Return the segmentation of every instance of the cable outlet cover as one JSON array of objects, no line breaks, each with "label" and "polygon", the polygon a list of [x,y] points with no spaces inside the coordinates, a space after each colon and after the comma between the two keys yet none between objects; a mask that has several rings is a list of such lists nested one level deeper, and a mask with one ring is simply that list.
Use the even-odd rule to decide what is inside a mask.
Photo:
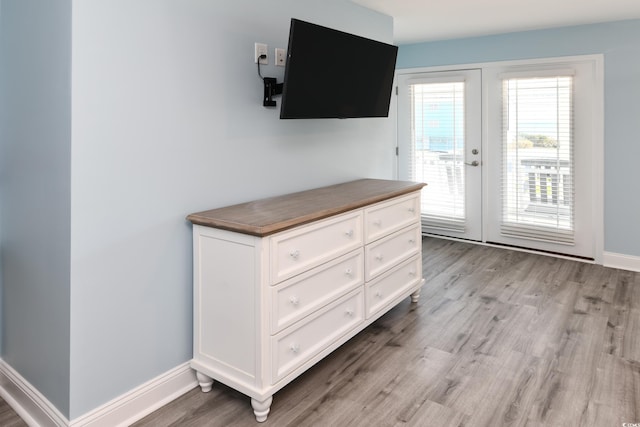
[{"label": "cable outlet cover", "polygon": [[281,48],[276,48],[275,51],[275,65],[284,67],[286,62],[286,53],[285,49]]}]

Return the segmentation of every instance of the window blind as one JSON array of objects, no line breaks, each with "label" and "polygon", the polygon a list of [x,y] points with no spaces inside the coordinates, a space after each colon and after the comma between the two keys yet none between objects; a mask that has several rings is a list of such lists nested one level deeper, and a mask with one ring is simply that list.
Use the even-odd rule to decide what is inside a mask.
[{"label": "window blind", "polygon": [[428,183],[422,193],[422,217],[423,227],[458,232],[465,232],[465,179],[464,156],[465,134],[465,80],[459,78],[455,81],[419,82],[409,85],[409,97],[411,104],[411,146],[409,173],[414,180]]},{"label": "window blind", "polygon": [[505,236],[529,239],[570,245],[574,243],[574,180],[573,153],[573,77],[570,72],[553,75],[547,69],[542,76],[503,76],[503,99],[502,180],[501,187],[502,211],[501,234]]}]

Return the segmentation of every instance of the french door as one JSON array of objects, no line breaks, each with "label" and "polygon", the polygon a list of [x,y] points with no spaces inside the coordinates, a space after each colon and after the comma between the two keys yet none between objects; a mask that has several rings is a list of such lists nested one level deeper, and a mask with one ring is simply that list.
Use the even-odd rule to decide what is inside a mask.
[{"label": "french door", "polygon": [[481,134],[481,70],[462,70],[460,71],[413,74],[398,76],[398,125],[400,166],[399,171],[400,179],[426,182],[422,196],[422,216],[423,232],[474,240],[482,240],[482,157]]},{"label": "french door", "polygon": [[479,69],[410,73],[398,73],[398,117],[399,178],[426,182],[422,200],[423,232],[432,234],[533,249],[593,259],[602,231],[598,226],[600,196],[597,188],[602,188],[601,159],[597,159],[597,139],[602,127],[598,93],[601,63],[592,57],[565,60],[483,65]]}]

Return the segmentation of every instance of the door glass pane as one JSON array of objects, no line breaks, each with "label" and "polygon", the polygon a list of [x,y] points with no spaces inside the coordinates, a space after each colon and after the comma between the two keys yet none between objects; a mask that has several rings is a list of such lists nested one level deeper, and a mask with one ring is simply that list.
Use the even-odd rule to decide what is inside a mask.
[{"label": "door glass pane", "polygon": [[572,117],[572,77],[565,77],[508,79],[503,81],[503,151],[502,194],[503,206],[502,235],[566,243],[573,243],[573,181],[572,146],[573,140]]},{"label": "door glass pane", "polygon": [[446,83],[424,83],[410,85],[412,143],[410,173],[412,180],[429,183],[423,190],[422,201],[423,225],[446,230],[464,231],[465,215],[465,170],[464,166],[465,122],[464,82],[448,82]]}]

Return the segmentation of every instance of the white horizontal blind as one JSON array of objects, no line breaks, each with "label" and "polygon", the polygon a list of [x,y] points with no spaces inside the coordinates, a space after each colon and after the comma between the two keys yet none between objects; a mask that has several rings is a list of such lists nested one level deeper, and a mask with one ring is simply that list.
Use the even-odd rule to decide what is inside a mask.
[{"label": "white horizontal blind", "polygon": [[573,156],[573,77],[569,72],[553,75],[548,72],[541,76],[519,77],[503,76],[503,106],[502,175],[501,196],[503,204],[501,230],[501,235],[570,245],[574,243],[574,179]]},{"label": "white horizontal blind", "polygon": [[409,97],[411,104],[411,149],[409,165],[409,174],[412,180],[426,182],[427,186],[423,188],[421,209],[423,227],[460,232],[465,232],[465,173],[464,166],[465,122],[465,81],[427,83],[422,82],[409,85]]}]

